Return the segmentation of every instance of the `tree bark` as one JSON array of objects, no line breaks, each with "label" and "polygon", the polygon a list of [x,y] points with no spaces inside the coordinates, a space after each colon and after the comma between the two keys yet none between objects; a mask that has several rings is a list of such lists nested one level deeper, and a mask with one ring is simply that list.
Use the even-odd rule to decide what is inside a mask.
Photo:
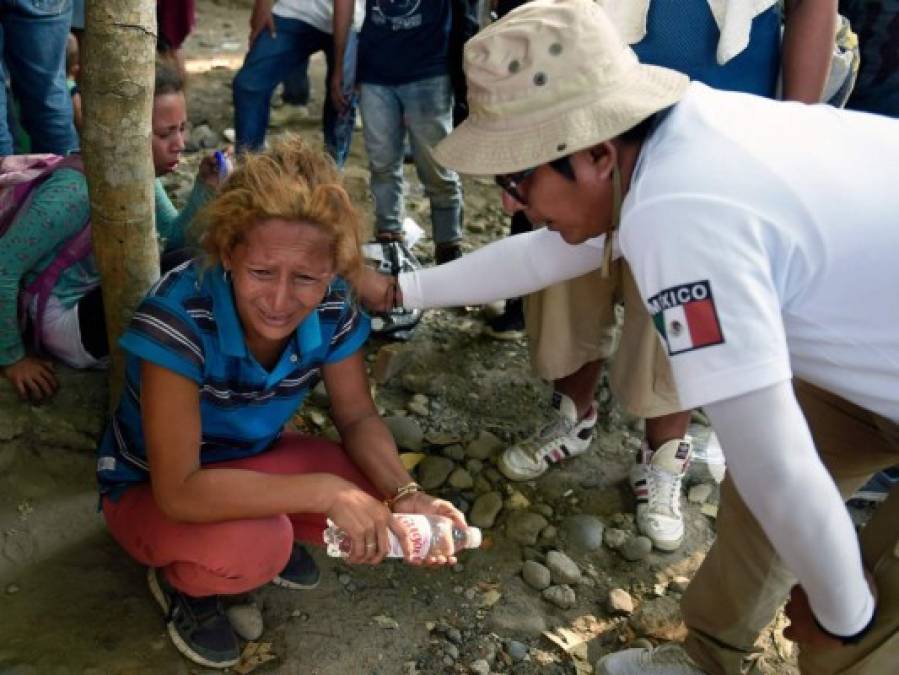
[{"label": "tree bark", "polygon": [[152,113],[156,43],[155,0],[87,0],[84,51],[82,59],[84,124],[81,140],[90,197],[94,253],[100,270],[111,359],[110,378],[110,404],[113,408],[118,402],[124,380],[124,356],[117,344],[136,307],[159,274],[159,254],[155,225],[154,194],[154,170],[151,151]]}]

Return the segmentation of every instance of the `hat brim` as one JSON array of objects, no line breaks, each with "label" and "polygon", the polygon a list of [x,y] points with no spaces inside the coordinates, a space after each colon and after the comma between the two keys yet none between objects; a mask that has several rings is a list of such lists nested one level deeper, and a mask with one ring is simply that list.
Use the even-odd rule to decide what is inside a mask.
[{"label": "hat brim", "polygon": [[674,104],[682,97],[690,80],[682,74],[666,68],[639,64],[624,82],[614,87],[571,108],[555,112],[544,121],[526,126],[491,122],[472,115],[435,147],[435,159],[443,166],[464,174],[489,176],[516,172],[537,166],[618,136],[653,114]]}]

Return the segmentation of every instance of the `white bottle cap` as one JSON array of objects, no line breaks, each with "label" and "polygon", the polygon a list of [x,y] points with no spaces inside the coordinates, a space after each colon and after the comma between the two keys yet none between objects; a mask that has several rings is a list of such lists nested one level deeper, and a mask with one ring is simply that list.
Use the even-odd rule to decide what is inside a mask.
[{"label": "white bottle cap", "polygon": [[477,527],[469,526],[466,531],[466,548],[469,549],[479,548],[482,543],[482,533],[481,529]]}]

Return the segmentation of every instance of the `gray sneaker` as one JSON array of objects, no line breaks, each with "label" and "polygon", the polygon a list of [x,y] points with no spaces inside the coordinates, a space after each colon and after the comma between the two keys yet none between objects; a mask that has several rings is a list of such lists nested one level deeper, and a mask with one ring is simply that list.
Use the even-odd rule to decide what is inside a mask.
[{"label": "gray sneaker", "polygon": [[680,644],[670,643],[656,648],[646,649],[628,649],[605,656],[596,663],[595,670],[597,675],[708,675],[705,671],[699,668],[684,650]]}]

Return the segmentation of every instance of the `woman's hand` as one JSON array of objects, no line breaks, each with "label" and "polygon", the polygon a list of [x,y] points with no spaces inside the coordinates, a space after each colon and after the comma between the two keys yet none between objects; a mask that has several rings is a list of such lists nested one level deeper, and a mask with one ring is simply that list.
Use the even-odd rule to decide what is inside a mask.
[{"label": "woman's hand", "polygon": [[14,385],[21,398],[37,404],[53,395],[58,388],[59,384],[54,372],[54,367],[51,361],[30,356],[26,356],[18,361],[2,368],[2,372]]},{"label": "woman's hand", "polygon": [[[468,527],[464,515],[448,501],[436,498],[423,492],[415,492],[394,503],[394,513],[403,513],[441,516],[450,519],[454,526],[464,530]],[[398,519],[394,519],[391,527],[399,538],[402,545],[406,561],[413,564],[442,565],[454,565],[457,561],[454,551],[454,544],[451,535],[447,533],[444,540],[432,543],[431,550],[432,554],[424,559],[413,558],[410,536],[403,522]]]},{"label": "woman's hand", "polygon": [[214,191],[218,189],[230,173],[233,165],[233,149],[229,146],[222,151],[218,151],[207,155],[201,160],[198,170],[198,180]]},{"label": "woman's hand", "polygon": [[326,515],[349,536],[351,547],[347,560],[353,564],[364,563],[375,565],[381,562],[389,549],[388,528],[392,519],[390,510],[381,502],[349,482],[339,479],[341,483],[335,492],[335,496],[331,506]]},{"label": "woman's hand", "polygon": [[386,312],[402,304],[402,295],[395,277],[380,273],[369,267],[364,267],[355,286],[356,293],[364,305],[369,309],[376,312]]}]

